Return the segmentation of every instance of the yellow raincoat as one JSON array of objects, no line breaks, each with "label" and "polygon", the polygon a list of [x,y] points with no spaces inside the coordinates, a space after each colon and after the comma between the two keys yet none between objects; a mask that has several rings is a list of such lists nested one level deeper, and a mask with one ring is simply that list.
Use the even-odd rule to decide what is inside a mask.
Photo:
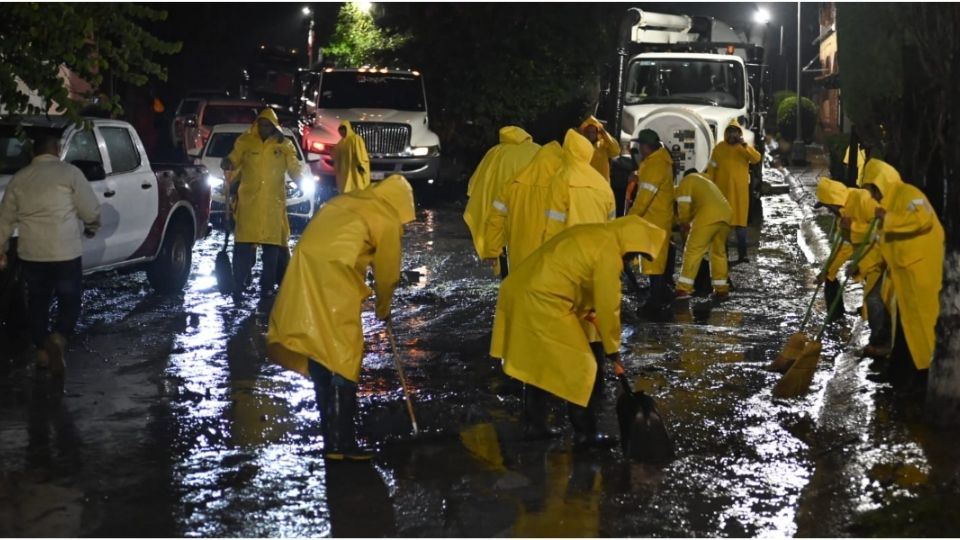
[{"label": "yellow raincoat", "polygon": [[587,139],[574,130],[568,130],[563,143],[563,162],[551,183],[550,197],[547,214],[547,224],[544,240],[548,240],[565,229],[578,224],[604,222],[616,218],[616,205],[613,192],[609,184],[588,164],[593,148]]},{"label": "yellow raincoat", "polygon": [[[628,214],[642,217],[666,231],[672,231],[674,215],[674,201],[673,160],[668,150],[662,146],[641,161],[637,172],[638,194]],[[642,261],[643,273],[649,275],[662,275],[666,270],[669,242],[664,242],[660,252],[654,257],[653,261]]]},{"label": "yellow raincoat", "polygon": [[[862,183],[864,174],[864,170],[866,159],[866,153],[864,149],[860,147],[857,154],[857,167],[858,175],[856,181],[857,187],[862,187]],[[849,146],[846,150],[842,163],[848,166],[849,162]]]},{"label": "yellow raincoat", "polygon": [[[235,170],[239,170],[242,179],[238,191],[235,218],[235,242],[284,246],[289,236],[289,225],[286,208],[286,185],[285,174],[289,174],[292,178],[299,179],[303,173],[301,164],[297,157],[297,152],[292,142],[281,134],[279,138],[261,139],[257,126],[255,122],[247,132],[238,137],[228,158]],[[266,119],[279,128],[277,116],[272,109],[266,108],[257,117]]]},{"label": "yellow raincoat", "polygon": [[677,291],[692,292],[696,275],[705,254],[709,251],[711,279],[715,291],[725,292],[729,289],[726,244],[733,212],[730,206],[717,186],[702,174],[694,173],[684,177],[676,189],[676,200],[679,223],[692,225],[685,243],[681,273],[677,281]]},{"label": "yellow raincoat", "polygon": [[345,128],[347,133],[336,145],[332,151],[337,189],[340,194],[348,193],[352,191],[366,188],[371,182],[371,173],[370,162],[364,140],[356,134],[349,121],[342,121],[341,126]]},{"label": "yellow raincoat", "polygon": [[[826,273],[826,280],[835,281],[840,270],[853,254],[854,248],[862,242],[869,228],[869,221],[863,221],[857,217],[860,213],[872,216],[877,205],[868,192],[861,189],[850,188],[839,182],[828,178],[821,178],[816,189],[817,200],[821,203],[840,207],[840,216],[851,218],[851,226],[849,237],[844,239]],[[857,280],[865,282],[863,295],[868,296],[879,279],[882,260],[878,249],[873,242],[861,258]],[[862,316],[866,317],[865,310]],[[863,309],[866,310],[866,302]]]},{"label": "yellow raincoat", "polygon": [[748,219],[750,177],[749,166],[760,162],[761,156],[757,150],[749,145],[732,145],[722,140],[713,150],[705,175],[716,183],[733,210],[733,217],[730,225],[736,227],[746,227]]},{"label": "yellow raincoat", "polygon": [[371,187],[335,197],[321,208],[305,230],[294,252],[270,316],[267,340],[269,356],[285,367],[308,376],[308,360],[316,361],[332,371],[354,382],[358,382],[363,351],[362,303],[372,294],[365,281],[368,266],[373,266],[376,296],[376,316],[382,320],[389,316],[392,296],[400,277],[402,225],[416,219],[412,188],[402,176],[394,175]]},{"label": "yellow raincoat", "polygon": [[[939,300],[944,260],[944,231],[926,196],[916,187],[902,182],[899,173],[887,163],[877,159],[870,159],[865,166],[863,185],[876,185],[882,195],[881,206],[886,212],[881,229],[880,250],[887,267],[887,277],[884,288],[892,287],[884,299],[895,324],[898,317],[916,368],[920,370],[929,368],[935,348],[935,327],[939,314]],[[872,216],[860,215],[859,219],[872,219]]]},{"label": "yellow raincoat", "polygon": [[490,355],[503,359],[504,371],[509,376],[535,386],[580,406],[586,406],[593,388],[597,366],[581,321],[593,310],[596,314],[596,321],[604,351],[608,354],[618,353],[620,346],[620,318],[622,257],[628,253],[642,253],[651,256],[658,251],[666,236],[663,230],[636,216],[627,216],[608,223],[587,224],[573,227],[556,236],[528,257],[502,284],[496,310]]},{"label": "yellow raincoat", "polygon": [[551,183],[563,160],[563,152],[559,143],[553,141],[541,147],[529,164],[510,182],[506,185],[498,198],[494,200],[488,216],[484,234],[486,251],[480,255],[482,259],[489,259],[497,257],[506,245],[509,268],[515,268],[543,243],[547,220]]},{"label": "yellow raincoat", "polygon": [[484,230],[487,218],[493,208],[493,202],[503,189],[533,158],[541,146],[533,142],[532,137],[520,127],[506,126],[499,130],[500,143],[489,150],[483,158],[469,181],[467,194],[469,198],[463,217],[471,233],[477,254],[482,258],[486,252]]},{"label": "yellow raincoat", "polygon": [[593,146],[593,153],[590,159],[590,163],[593,168],[602,175],[609,184],[610,180],[610,161],[620,154],[620,146],[618,141],[604,129],[602,123],[592,115],[581,123],[580,128],[581,131],[591,124],[597,128],[598,136],[598,140]]}]

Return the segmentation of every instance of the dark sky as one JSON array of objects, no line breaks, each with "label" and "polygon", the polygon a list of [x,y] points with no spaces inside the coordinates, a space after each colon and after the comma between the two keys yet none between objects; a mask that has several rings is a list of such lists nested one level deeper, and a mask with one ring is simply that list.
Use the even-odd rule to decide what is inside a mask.
[{"label": "dark sky", "polygon": [[[300,11],[306,3],[184,3],[152,5],[168,12],[168,20],[154,26],[154,33],[165,39],[183,42],[183,51],[169,63],[169,75],[167,83],[158,83],[157,89],[164,101],[173,105],[186,92],[193,89],[228,89],[236,93],[240,71],[260,44],[275,45],[303,51],[306,45],[307,21]],[[769,58],[775,90],[783,89],[788,78],[791,86],[795,85],[796,53],[796,3],[625,3],[617,5],[625,10],[633,5],[650,11],[712,16],[725,21],[738,28],[749,23],[759,4],[771,11],[772,19],[769,25]],[[319,43],[323,43],[332,32],[340,3],[312,3]],[[809,44],[818,34],[817,15],[818,3],[803,5],[804,33],[803,63],[808,62],[816,53],[816,48]],[[780,24],[784,26],[784,54],[781,60],[778,54]],[[510,3],[502,3],[505,14],[509,14]]]}]

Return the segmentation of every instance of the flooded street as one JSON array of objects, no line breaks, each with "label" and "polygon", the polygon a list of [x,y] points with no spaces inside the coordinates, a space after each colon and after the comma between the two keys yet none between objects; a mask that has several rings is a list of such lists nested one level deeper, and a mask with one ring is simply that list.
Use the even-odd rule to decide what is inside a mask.
[{"label": "flooded street", "polygon": [[[826,333],[823,358],[809,396],[795,401],[776,401],[769,391],[779,376],[764,369],[799,323],[814,286],[814,256],[821,256],[824,235],[810,209],[785,191],[765,198],[762,227],[751,229],[750,263],[732,267],[733,295],[721,305],[697,298],[667,321],[648,321],[638,315],[639,300],[625,286],[623,310],[623,362],[634,383],[656,399],[676,443],[676,460],[664,467],[632,465],[621,458],[620,449],[575,455],[564,409],[556,404],[555,424],[567,430],[564,439],[525,442],[519,424],[521,389],[487,353],[499,281],[475,258],[459,205],[427,204],[406,231],[403,261],[404,279],[397,291],[393,319],[422,434],[413,437],[386,333],[368,301],[363,315],[367,348],[360,388],[359,434],[380,451],[372,463],[325,463],[311,382],[268,361],[264,338],[270,309],[252,298],[240,307],[218,293],[212,269],[223,235],[215,232],[194,249],[194,272],[184,295],[157,297],[137,274],[88,277],[79,336],[71,344],[66,383],[61,397],[36,376],[27,355],[18,356],[0,378],[0,534],[11,536],[730,536],[959,535],[960,519],[951,509],[960,493],[955,435],[934,432],[922,424],[922,404],[868,378],[871,368],[854,354],[866,341],[865,327],[852,313]],[[616,386],[609,373],[601,427],[616,435]],[[848,292],[847,308],[861,304],[858,290]],[[813,322],[824,318],[821,301]]]}]

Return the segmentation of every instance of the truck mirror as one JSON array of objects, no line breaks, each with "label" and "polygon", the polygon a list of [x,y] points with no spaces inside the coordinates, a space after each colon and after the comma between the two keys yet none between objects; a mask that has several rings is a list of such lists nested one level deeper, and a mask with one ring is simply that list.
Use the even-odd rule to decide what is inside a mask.
[{"label": "truck mirror", "polygon": [[188,150],[187,151],[187,155],[194,158],[198,158],[200,157],[202,152],[202,148],[192,148]]},{"label": "truck mirror", "polygon": [[103,180],[107,177],[102,163],[94,161],[84,160],[75,160],[70,163],[79,169],[80,169],[88,181],[96,181]]}]

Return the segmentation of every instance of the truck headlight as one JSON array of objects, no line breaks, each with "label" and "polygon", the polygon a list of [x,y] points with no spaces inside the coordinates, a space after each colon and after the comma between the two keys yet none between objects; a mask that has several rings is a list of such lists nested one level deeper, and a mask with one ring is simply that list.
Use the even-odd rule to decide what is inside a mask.
[{"label": "truck headlight", "polygon": [[440,146],[415,147],[411,149],[412,156],[419,157],[434,156],[439,155]]},{"label": "truck headlight", "polygon": [[208,185],[212,188],[218,188],[223,186],[224,182],[223,178],[221,178],[212,174],[208,174],[206,179]]},{"label": "truck headlight", "polygon": [[317,186],[317,176],[310,176],[306,177],[301,181],[300,188],[305,197],[311,198],[315,195]]}]

